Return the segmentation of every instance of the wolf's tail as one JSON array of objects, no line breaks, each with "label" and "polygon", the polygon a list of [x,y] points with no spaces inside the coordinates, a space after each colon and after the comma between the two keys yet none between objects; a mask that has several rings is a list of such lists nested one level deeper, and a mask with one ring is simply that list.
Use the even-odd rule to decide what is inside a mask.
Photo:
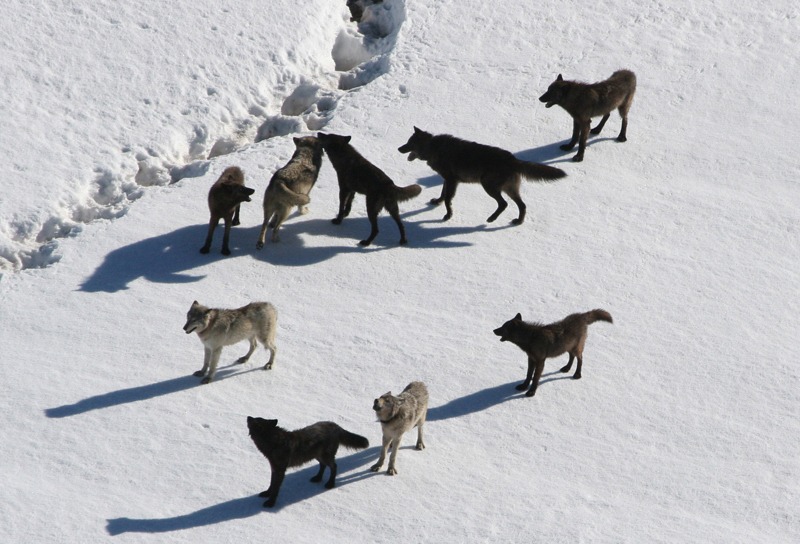
[{"label": "wolf's tail", "polygon": [[401,202],[409,200],[417,196],[421,193],[422,187],[417,184],[413,184],[405,187],[396,187],[395,192],[396,197],[398,202]]},{"label": "wolf's tail", "polygon": [[303,206],[309,204],[310,200],[309,196],[301,193],[298,193],[292,190],[284,183],[280,181],[279,187],[283,194],[281,198],[285,199],[287,201],[292,205],[297,206]]},{"label": "wolf's tail", "polygon": [[595,309],[584,314],[587,315],[589,324],[593,323],[596,321],[603,321],[613,323],[612,317],[610,313],[602,309]]},{"label": "wolf's tail", "polygon": [[562,178],[566,176],[566,174],[563,170],[547,165],[533,162],[523,161],[518,161],[518,171],[525,177],[537,181],[550,181]]},{"label": "wolf's tail", "polygon": [[369,447],[368,439],[364,437],[342,429],[339,439],[340,444],[350,449],[365,449]]}]

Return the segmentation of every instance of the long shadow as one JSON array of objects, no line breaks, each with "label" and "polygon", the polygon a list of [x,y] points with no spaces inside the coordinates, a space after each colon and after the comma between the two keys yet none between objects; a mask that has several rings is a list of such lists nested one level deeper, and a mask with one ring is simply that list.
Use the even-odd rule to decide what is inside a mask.
[{"label": "long shadow", "polygon": [[[87,398],[73,404],[45,409],[45,415],[49,418],[63,418],[83,414],[95,410],[108,408],[125,404],[147,400],[183,391],[191,388],[200,386],[200,378],[190,375],[175,378],[156,383],[119,390]],[[214,380],[218,381],[233,374],[238,375],[259,370],[263,367],[256,367],[241,371],[235,369],[241,365],[232,365],[218,369]]]},{"label": "long shadow", "polygon": [[453,400],[443,405],[431,408],[427,412],[427,421],[438,421],[461,417],[474,413],[480,412],[519,396],[521,393],[515,390],[515,386],[520,381],[516,381],[481,390]]},{"label": "long shadow", "polygon": [[[325,492],[335,493],[337,489],[327,490],[322,483],[313,483],[308,480],[317,473],[318,466],[311,466],[305,469],[287,474],[281,488],[276,506],[268,509],[263,507],[264,499],[256,495],[252,495],[227,501],[186,514],[168,518],[133,519],[125,517],[107,520],[106,531],[113,536],[125,533],[163,533],[197,528],[250,517],[264,512],[275,513],[286,507],[314,497]],[[354,474],[347,474],[378,458],[379,446],[349,455],[337,458],[338,472],[336,483],[338,488],[377,474],[372,472],[367,468]],[[265,468],[263,475],[264,487],[268,487],[269,469]]]},{"label": "long shadow", "polygon": [[[577,144],[574,149],[567,151],[562,150],[560,146],[567,143],[568,139],[563,141],[549,144],[530,149],[514,154],[521,160],[550,164],[573,162],[572,158],[577,152],[578,148]],[[590,135],[586,145],[587,149],[595,144],[611,140],[616,141],[616,137],[602,137]]]},{"label": "long shadow", "polygon": [[[103,262],[81,286],[80,290],[87,292],[115,292],[127,289],[130,283],[140,278],[159,283],[190,283],[202,280],[204,276],[188,275],[187,271],[225,257],[220,254],[222,227],[217,228],[212,254],[203,255],[198,252],[207,232],[207,225],[199,224],[181,228],[172,232],[145,239],[112,251],[105,258]],[[234,256],[241,253],[240,244],[247,239],[240,230],[234,227],[231,236],[231,249]]]}]

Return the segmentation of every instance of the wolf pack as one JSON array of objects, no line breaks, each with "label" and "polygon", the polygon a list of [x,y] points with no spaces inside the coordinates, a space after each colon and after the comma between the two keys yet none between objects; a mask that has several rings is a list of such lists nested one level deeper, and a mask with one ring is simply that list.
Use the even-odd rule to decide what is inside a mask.
[{"label": "wolf pack", "polygon": [[[272,229],[270,241],[277,244],[281,228],[295,207],[300,215],[307,213],[312,191],[326,155],[337,174],[339,193],[338,210],[331,223],[338,226],[350,213],[356,193],[365,196],[370,232],[358,244],[369,247],[378,234],[378,214],[385,209],[397,225],[400,245],[408,243],[398,205],[419,196],[422,188],[417,183],[401,187],[353,147],[350,136],[319,132],[314,136],[294,137],[295,150],[289,161],[272,175],[263,197],[263,223],[255,246],[259,251],[265,247],[268,230]],[[519,214],[511,222],[518,225],[524,222],[527,208],[520,193],[522,179],[547,182],[567,176],[563,170],[549,165],[520,160],[507,150],[443,134],[433,134],[414,126],[412,135],[397,150],[411,161],[419,158],[443,179],[441,194],[428,203],[435,206],[445,203],[444,222],[453,216],[452,202],[459,183],[479,183],[498,205],[485,221],[494,222],[509,205],[503,195],[513,200]],[[276,419],[247,417],[248,432],[256,448],[270,461],[271,477],[268,489],[260,494],[266,507],[274,507],[287,469],[317,460],[320,470],[310,481],[321,482],[328,468],[327,489],[335,487],[337,468],[335,457],[340,446],[358,451],[369,447],[368,439],[348,431],[329,420],[291,431],[279,427]],[[277,309],[269,302],[254,302],[237,309],[209,308],[194,300],[188,312],[184,332],[197,334],[204,347],[203,367],[194,373],[205,385],[214,379],[222,348],[247,340],[250,349],[235,363],[246,364],[260,343],[270,354],[263,370],[274,369],[276,354]],[[560,73],[539,99],[547,109],[557,104],[572,116],[572,138],[560,148],[567,152],[579,146],[573,161],[583,161],[589,134],[599,134],[615,108],[622,120],[617,142],[626,142],[627,119],[636,87],[635,73],[620,69],[604,81],[589,83],[565,80]],[[573,379],[580,379],[589,324],[599,321],[613,323],[611,314],[603,309],[571,314],[551,324],[523,320],[520,312],[493,331],[501,342],[510,342],[526,353],[528,366],[524,381],[515,387],[529,397],[535,395],[546,359],[568,354],[569,361],[559,372],[568,373],[576,361]],[[428,407],[428,389],[422,381],[412,381],[398,396],[388,392],[375,399],[372,406],[383,432],[379,457],[370,470],[380,472],[389,454],[387,475],[397,475],[396,457],[404,434],[417,428],[416,450],[424,449],[423,431]],[[221,252],[229,256],[231,227],[239,224],[240,204],[250,201],[255,190],[245,185],[244,173],[237,165],[226,168],[208,192],[209,226],[201,253],[209,253],[219,220],[225,221]],[[360,3],[348,1],[354,20],[358,20]],[[591,118],[601,117],[595,128],[590,127]]]}]

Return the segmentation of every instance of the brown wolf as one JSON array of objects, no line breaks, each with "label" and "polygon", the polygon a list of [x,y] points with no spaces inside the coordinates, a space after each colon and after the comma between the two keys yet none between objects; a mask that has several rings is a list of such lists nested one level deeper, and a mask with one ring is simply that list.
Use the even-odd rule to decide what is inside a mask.
[{"label": "brown wolf", "polygon": [[296,147],[295,151],[288,163],[274,173],[265,192],[263,204],[264,220],[256,246],[258,250],[263,248],[268,227],[273,227],[271,241],[279,242],[279,229],[288,216],[292,208],[296,205],[300,214],[306,214],[308,210],[307,206],[310,201],[309,194],[316,182],[322,162],[322,147],[318,138],[311,136],[293,138]]},{"label": "brown wolf", "polygon": [[359,245],[368,246],[378,234],[377,218],[380,211],[385,208],[397,224],[400,232],[400,244],[407,244],[405,230],[399,214],[398,202],[406,201],[419,195],[421,191],[421,186],[414,184],[404,187],[399,187],[379,168],[368,161],[350,144],[351,137],[332,134],[318,133],[318,137],[336,172],[338,177],[340,202],[338,216],[331,221],[335,224],[340,224],[350,213],[353,199],[356,192],[366,195],[367,214],[371,225],[371,231],[368,238],[360,241]]},{"label": "brown wolf", "polygon": [[208,203],[210,214],[210,218],[208,231],[204,246],[199,251],[204,254],[209,253],[214,231],[219,223],[220,219],[224,219],[224,234],[221,254],[230,255],[229,240],[231,226],[239,225],[239,209],[241,203],[251,201],[250,196],[256,191],[244,186],[244,174],[239,167],[232,166],[225,169],[219,178],[212,186],[208,195]]},{"label": "brown wolf", "polygon": [[611,316],[606,310],[596,309],[588,312],[572,314],[560,321],[546,325],[524,322],[519,313],[512,319],[493,331],[503,341],[510,341],[528,354],[528,367],[525,382],[516,386],[517,391],[528,389],[526,396],[530,397],[535,394],[544,366],[545,359],[558,356],[566,352],[570,353],[568,364],[559,370],[565,373],[570,371],[574,358],[577,358],[577,368],[572,378],[581,379],[582,355],[588,332],[588,325],[599,320],[614,323]]},{"label": "brown wolf", "polygon": [[554,105],[559,105],[573,117],[573,133],[570,142],[561,146],[562,150],[569,151],[579,142],[579,149],[573,160],[577,162],[582,161],[590,128],[591,117],[603,116],[598,125],[591,130],[591,134],[600,134],[613,109],[617,109],[622,119],[621,129],[617,138],[617,142],[625,142],[629,111],[636,89],[636,75],[630,70],[620,70],[615,72],[607,80],[591,84],[564,80],[560,74],[539,99],[548,108]]},{"label": "brown wolf", "polygon": [[498,207],[486,220],[492,223],[508,206],[501,193],[506,193],[516,204],[519,210],[519,216],[511,222],[518,224],[523,223],[526,213],[526,206],[520,195],[520,184],[523,177],[539,181],[555,180],[566,175],[562,170],[546,165],[519,160],[507,150],[464,140],[445,134],[435,136],[414,126],[414,132],[406,144],[397,149],[401,153],[409,153],[408,160],[422,159],[443,178],[444,182],[440,197],[430,201],[430,204],[437,205],[444,201],[446,208],[445,222],[453,216],[451,202],[459,182],[479,182],[487,193],[496,200]]},{"label": "brown wolf", "polygon": [[335,456],[340,445],[353,449],[365,449],[370,445],[365,437],[347,431],[333,422],[323,421],[295,431],[288,431],[277,426],[277,420],[252,417],[248,416],[247,421],[250,436],[258,449],[269,461],[271,468],[270,487],[259,495],[266,498],[263,507],[271,507],[275,505],[287,468],[299,466],[315,459],[320,463],[319,472],[311,478],[311,482],[321,482],[325,467],[329,467],[329,477],[324,487],[330,489],[334,488],[337,471]]},{"label": "brown wolf", "polygon": [[400,395],[394,397],[390,391],[374,400],[373,408],[381,424],[382,432],[382,449],[377,463],[372,466],[371,470],[375,472],[380,471],[390,447],[392,451],[390,456],[387,474],[392,475],[397,474],[395,462],[403,434],[417,426],[417,436],[416,449],[421,450],[425,448],[423,437],[423,427],[427,416],[428,398],[428,390],[423,382],[416,381],[409,383]]}]

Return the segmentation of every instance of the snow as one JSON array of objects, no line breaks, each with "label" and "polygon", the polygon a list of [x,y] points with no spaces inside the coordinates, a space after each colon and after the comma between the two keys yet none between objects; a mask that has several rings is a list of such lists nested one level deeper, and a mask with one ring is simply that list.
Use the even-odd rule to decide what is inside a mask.
[{"label": "snow", "polygon": [[[507,2],[387,0],[370,8],[360,26],[353,22],[343,0],[138,3],[67,1],[40,5],[8,0],[1,26],[2,55],[0,245],[0,335],[4,364],[0,533],[2,542],[318,542],[766,542],[800,541],[800,374],[795,363],[800,278],[798,112],[792,92],[800,84],[798,8],[788,1],[731,5],[725,2]],[[400,184],[421,183],[423,195],[400,205],[410,244],[397,247],[397,228],[385,213],[373,247],[357,246],[369,229],[362,196],[341,226],[330,224],[339,204],[335,173],[326,158],[307,216],[291,215],[279,242],[256,251],[262,190],[293,152],[292,136],[319,130],[351,135],[353,145]],[[415,126],[509,149],[521,158],[554,164],[569,175],[553,184],[526,183],[527,220],[517,228],[513,204],[494,224],[485,223],[495,204],[477,185],[460,185],[450,222],[426,202],[440,193],[441,179],[424,164],[397,153]],[[316,466],[290,470],[273,511],[261,508],[270,468],[247,436],[246,415],[277,418],[287,430],[329,419],[371,440],[363,452],[340,451],[336,490],[308,482]],[[180,329],[192,300],[230,309],[266,299],[279,309],[276,368],[262,372],[267,354],[260,348],[245,367],[231,366],[247,344],[225,348],[216,381],[202,387],[192,373],[202,366],[202,344]],[[592,139],[581,164],[557,147],[571,135],[568,114],[537,102],[555,76],[596,82],[620,68],[631,68],[639,77],[626,144],[613,142],[620,121],[613,114],[603,134]],[[615,322],[591,325],[581,381],[557,373],[567,357],[549,360],[536,397],[526,398],[513,389],[525,377],[525,354],[491,333],[514,314],[545,323],[591,308],[606,308]],[[417,379],[426,382],[431,396],[425,451],[413,451],[413,434],[405,437],[394,478],[368,471],[378,454],[380,428],[371,409],[373,398]],[[258,198],[242,206],[242,224],[231,232],[232,256],[220,256],[221,228],[209,255],[199,254],[207,224],[206,192],[226,166],[239,165]]]}]

